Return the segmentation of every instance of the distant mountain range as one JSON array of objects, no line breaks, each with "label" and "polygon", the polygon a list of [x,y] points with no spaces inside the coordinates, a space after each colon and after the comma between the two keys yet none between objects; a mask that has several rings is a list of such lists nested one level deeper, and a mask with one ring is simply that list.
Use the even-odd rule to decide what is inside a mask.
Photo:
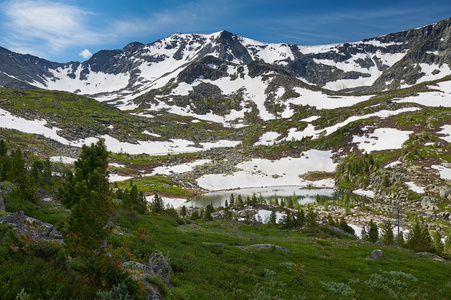
[{"label": "distant mountain range", "polygon": [[68,91],[82,94],[101,99],[129,98],[164,86],[175,81],[191,84],[198,78],[215,80],[233,76],[240,69],[251,66],[255,67],[249,75],[262,75],[270,72],[284,75],[311,85],[336,91],[343,90],[378,91],[408,86],[424,81],[443,77],[450,74],[451,50],[451,18],[423,27],[363,40],[359,42],[316,46],[305,46],[286,44],[271,44],[259,42],[224,31],[207,35],[199,34],[176,34],[149,44],[131,43],[119,50],[103,50],[96,53],[88,60],[82,63],[78,62],[60,63],[52,62],[29,55],[22,55],[0,47],[0,85],[7,87],[37,88]]}]

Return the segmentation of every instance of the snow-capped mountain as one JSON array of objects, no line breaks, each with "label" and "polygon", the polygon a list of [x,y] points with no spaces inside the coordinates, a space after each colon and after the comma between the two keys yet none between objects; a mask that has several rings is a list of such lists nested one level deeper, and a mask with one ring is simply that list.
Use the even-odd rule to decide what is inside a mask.
[{"label": "snow-capped mountain", "polygon": [[[101,101],[112,100],[128,101],[144,95],[145,101],[158,101],[160,95],[168,102],[178,100],[171,96],[185,96],[196,92],[194,88],[204,82],[217,87],[215,95],[241,97],[248,100],[262,96],[261,103],[272,102],[282,97],[289,99],[300,93],[292,90],[295,86],[313,90],[317,87],[335,91],[340,90],[364,90],[377,91],[408,86],[424,81],[441,78],[450,74],[450,42],[451,18],[431,25],[356,42],[317,46],[305,46],[285,44],[268,44],[235,35],[226,31],[209,34],[175,34],[167,38],[145,45],[137,42],[131,43],[119,50],[102,50],[84,62],[54,63],[33,56],[17,54],[0,47],[0,85],[8,87],[35,87],[43,89],[60,90],[87,95]],[[266,92],[262,94],[250,93],[258,86]],[[279,86],[268,92],[270,84]],[[277,73],[279,84],[273,81]],[[143,98],[138,103],[143,104]]]}]

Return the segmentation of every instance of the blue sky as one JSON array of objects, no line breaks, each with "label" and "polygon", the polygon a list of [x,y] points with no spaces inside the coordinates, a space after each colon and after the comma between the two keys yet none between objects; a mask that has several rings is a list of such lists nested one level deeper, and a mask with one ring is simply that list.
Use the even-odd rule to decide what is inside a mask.
[{"label": "blue sky", "polygon": [[306,45],[317,45],[344,42],[351,42],[399,31],[423,26],[451,17],[451,1],[447,0],[432,1],[402,0],[355,1],[299,0],[258,1],[250,0],[157,0],[10,0],[0,1],[0,45],[15,52],[28,53],[56,62],[85,61],[89,55],[103,49],[119,49],[134,41],[150,43],[177,32],[186,33],[211,33],[224,30],[259,41],[271,43],[286,43]]}]

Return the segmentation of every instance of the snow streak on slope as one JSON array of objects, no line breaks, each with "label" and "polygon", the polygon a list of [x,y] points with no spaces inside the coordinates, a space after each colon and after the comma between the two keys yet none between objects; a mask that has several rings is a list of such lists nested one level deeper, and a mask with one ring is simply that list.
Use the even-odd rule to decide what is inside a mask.
[{"label": "snow streak on slope", "polygon": [[140,141],[136,144],[122,142],[108,135],[103,135],[75,141],[70,141],[56,134],[61,129],[54,127],[48,129],[46,120],[28,120],[14,116],[7,111],[0,108],[0,116],[2,121],[1,128],[15,129],[26,133],[39,134],[63,144],[79,147],[86,144],[96,143],[99,139],[103,139],[108,150],[116,153],[125,152],[131,154],[137,154],[162,155],[189,152],[196,152],[215,148],[226,147],[233,147],[241,143],[236,141],[221,140],[217,142],[205,143],[200,143],[200,147],[190,141],[181,139],[177,139],[166,141]]},{"label": "snow streak on slope", "polygon": [[406,103],[411,102],[416,103],[427,106],[436,107],[441,107],[439,106],[447,107],[451,107],[451,81],[443,81],[445,82],[440,82],[435,85],[430,87],[434,90],[419,93],[419,95],[403,98],[399,100],[396,100],[396,102],[401,103]]}]

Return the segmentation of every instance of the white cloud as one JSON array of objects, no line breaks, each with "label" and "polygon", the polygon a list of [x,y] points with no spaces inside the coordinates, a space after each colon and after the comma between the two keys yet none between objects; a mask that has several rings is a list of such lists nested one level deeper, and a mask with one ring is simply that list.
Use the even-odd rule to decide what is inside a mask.
[{"label": "white cloud", "polygon": [[85,59],[87,59],[92,56],[92,54],[88,49],[84,49],[83,51],[78,54],[83,57]]},{"label": "white cloud", "polygon": [[95,32],[88,28],[89,18],[94,16],[94,13],[80,7],[63,3],[53,1],[45,0],[32,1],[28,0],[11,0],[3,3],[0,8],[5,17],[2,21],[7,30],[3,40],[11,47],[13,51],[20,51],[24,49],[30,49],[30,45],[37,45],[29,53],[33,54],[40,53],[57,53],[69,47],[79,45],[98,44],[106,39],[105,34]]}]

